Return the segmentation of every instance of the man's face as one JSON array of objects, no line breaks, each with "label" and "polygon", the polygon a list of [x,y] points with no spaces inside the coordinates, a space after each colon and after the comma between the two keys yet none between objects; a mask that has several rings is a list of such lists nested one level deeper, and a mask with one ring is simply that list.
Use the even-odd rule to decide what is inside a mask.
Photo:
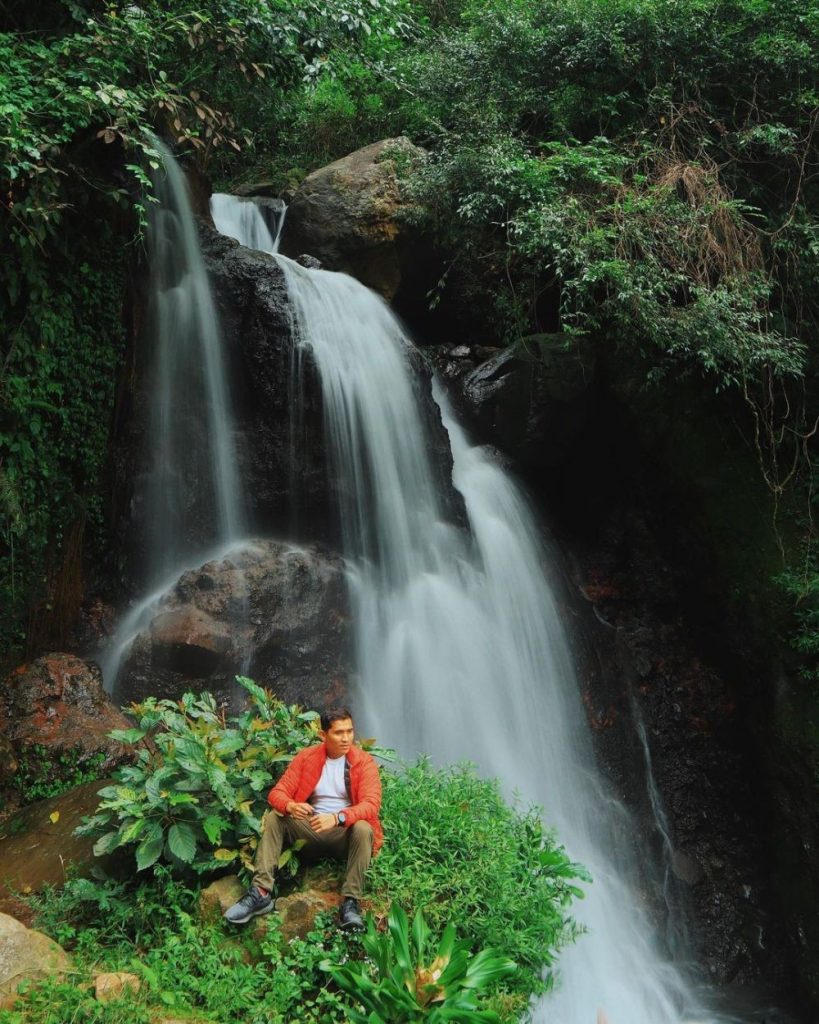
[{"label": "man's face", "polygon": [[327,729],[319,732],[325,744],[328,758],[336,758],[346,754],[354,742],[354,727],[351,718],[334,720]]}]

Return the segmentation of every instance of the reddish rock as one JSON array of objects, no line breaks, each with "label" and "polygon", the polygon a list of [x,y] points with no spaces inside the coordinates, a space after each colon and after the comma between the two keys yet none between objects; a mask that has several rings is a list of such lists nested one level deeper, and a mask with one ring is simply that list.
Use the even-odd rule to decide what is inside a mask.
[{"label": "reddish rock", "polygon": [[98,768],[105,773],[130,756],[128,748],[110,739],[108,734],[112,729],[126,728],[130,725],[104,692],[100,668],[71,654],[50,653],[17,668],[6,678],[3,691],[0,695],[0,731],[19,753],[34,744],[44,745],[55,755],[65,752],[79,752],[81,759],[103,752],[106,760]]}]

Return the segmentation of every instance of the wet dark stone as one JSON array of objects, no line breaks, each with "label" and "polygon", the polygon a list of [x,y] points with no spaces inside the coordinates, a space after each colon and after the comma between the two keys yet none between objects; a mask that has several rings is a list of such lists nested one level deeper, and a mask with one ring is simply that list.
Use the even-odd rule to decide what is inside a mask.
[{"label": "wet dark stone", "polygon": [[478,346],[471,348],[465,345],[446,348],[444,360],[439,355],[436,361],[446,378],[452,383],[456,405],[479,439],[493,444],[505,451],[524,467],[550,468],[566,460],[586,423],[594,370],[594,356],[589,346],[555,335],[541,334],[525,339],[520,345],[500,350]]},{"label": "wet dark stone", "polygon": [[[236,674],[248,675],[260,685],[271,688],[283,701],[315,707],[345,696],[350,666],[349,615],[343,561],[337,556],[313,546],[301,548],[270,540],[250,543],[247,548],[183,574],[169,593],[161,600],[147,629],[136,638],[118,679],[116,696],[123,702],[156,696],[176,698],[187,690],[209,690],[230,701],[237,691],[234,681]],[[206,587],[200,585],[203,578],[210,582]]]},{"label": "wet dark stone", "polygon": [[[679,589],[679,573],[668,564],[646,519],[634,508],[613,505],[593,536],[575,546],[574,581],[589,610],[582,627],[588,645],[580,673],[585,708],[599,757],[616,790],[634,814],[631,840],[637,861],[657,864],[657,874],[645,877],[646,895],[662,935],[670,929],[669,942],[687,941],[716,984],[744,983],[763,978],[774,987],[785,982],[780,923],[773,914],[757,800],[748,770],[734,682],[698,649]],[[665,814],[669,848],[652,809],[650,780]],[[687,940],[681,923],[688,923]]]}]

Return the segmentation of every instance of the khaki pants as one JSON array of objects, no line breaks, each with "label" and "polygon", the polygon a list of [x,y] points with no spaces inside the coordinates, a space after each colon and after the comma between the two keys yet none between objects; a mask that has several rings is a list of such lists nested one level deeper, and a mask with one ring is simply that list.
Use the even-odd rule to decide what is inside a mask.
[{"label": "khaki pants", "polygon": [[373,830],[367,821],[358,821],[349,827],[337,826],[320,834],[313,832],[307,819],[296,819],[271,810],[266,813],[261,836],[255,858],[253,884],[269,891],[274,890],[274,876],[285,841],[291,844],[300,838],[306,841],[299,854],[314,860],[330,857],[346,862],[346,871],[341,891],[343,895],[361,899],[364,891],[364,877],[372,856]]}]

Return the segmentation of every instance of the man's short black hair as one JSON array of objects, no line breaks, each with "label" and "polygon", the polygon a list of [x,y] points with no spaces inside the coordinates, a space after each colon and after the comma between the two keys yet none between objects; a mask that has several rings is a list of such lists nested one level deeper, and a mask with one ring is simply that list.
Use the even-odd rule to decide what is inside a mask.
[{"label": "man's short black hair", "polygon": [[349,707],[339,705],[326,708],[320,712],[320,721],[322,730],[327,731],[333,722],[340,720],[348,719],[352,720],[353,717]]}]

